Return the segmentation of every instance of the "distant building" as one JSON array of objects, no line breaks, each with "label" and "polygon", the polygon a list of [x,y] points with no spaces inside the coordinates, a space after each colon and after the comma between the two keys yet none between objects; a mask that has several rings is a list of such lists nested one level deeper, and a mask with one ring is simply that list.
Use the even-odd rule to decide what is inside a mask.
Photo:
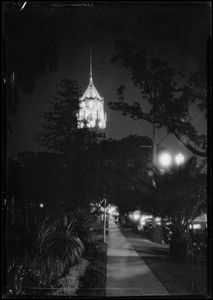
[{"label": "distant building", "polygon": [[89,84],[86,90],[83,95],[79,100],[80,100],[80,109],[78,114],[79,128],[87,128],[95,133],[102,138],[106,138],[106,114],[104,111],[104,98],[100,96],[100,95],[95,86],[93,82],[92,71],[92,64],[91,51],[90,53],[90,77]]}]

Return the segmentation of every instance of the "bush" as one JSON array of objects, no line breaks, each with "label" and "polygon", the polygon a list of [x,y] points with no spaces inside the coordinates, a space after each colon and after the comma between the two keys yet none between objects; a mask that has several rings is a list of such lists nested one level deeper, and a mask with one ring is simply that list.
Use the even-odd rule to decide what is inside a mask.
[{"label": "bush", "polygon": [[86,211],[82,210],[76,213],[75,220],[76,224],[75,226],[75,230],[78,235],[79,238],[81,239],[85,246],[89,246],[88,245],[93,239],[92,231],[91,231],[93,224],[94,220],[91,217]]},{"label": "bush", "polygon": [[46,290],[43,290],[43,288],[50,288],[52,279],[57,275],[58,262],[56,261],[52,262],[51,266],[49,266],[49,273],[47,273],[46,264],[41,258],[37,257],[33,259],[26,255],[22,261],[13,261],[9,267],[7,274],[7,289],[6,293],[12,295],[34,295],[37,293],[45,295]]},{"label": "bush", "polygon": [[68,224],[65,220],[59,220],[55,221],[52,225],[52,223],[48,224],[47,220],[43,224],[43,225],[39,234],[39,240],[38,238],[41,253],[47,260],[48,258],[57,259],[63,262],[64,266],[64,269],[61,275],[63,277],[75,263],[78,263],[81,259],[83,255],[84,250],[84,246],[82,242],[77,235],[75,231],[75,224],[72,219]]},{"label": "bush", "polygon": [[44,295],[51,287],[56,285],[59,280],[69,273],[70,268],[81,261],[86,248],[86,254],[92,255],[97,252],[95,239],[91,229],[94,220],[88,215],[83,212],[73,215],[69,222],[67,217],[56,219],[47,218],[42,222],[39,223],[35,214],[28,213],[23,209],[17,209],[15,215],[8,210],[7,223],[7,229],[8,233],[7,238],[7,261],[6,290],[6,294],[10,295],[33,295],[37,293]]},{"label": "bush", "polygon": [[37,238],[39,227],[39,217],[33,207],[29,207],[20,207],[8,209],[6,215],[6,249],[8,260],[12,259],[12,257],[17,257],[22,258],[26,255],[30,256],[31,258],[35,257],[38,252],[37,242]]},{"label": "bush", "polygon": [[106,280],[106,268],[107,256],[106,252],[107,252],[107,245],[99,241],[96,244],[95,250],[91,259],[89,263],[89,265],[85,274],[81,281],[81,287],[78,293],[78,296],[105,296]]},{"label": "bush", "polygon": [[178,259],[185,259],[187,256],[187,245],[188,243],[186,239],[183,235],[176,233],[176,234],[174,233],[171,238],[170,243],[170,254],[174,257]]},{"label": "bush", "polygon": [[164,238],[163,234],[163,230],[162,230],[161,226],[158,225],[155,227],[150,228],[149,233],[150,238],[153,242],[158,243],[162,243],[163,238]]}]

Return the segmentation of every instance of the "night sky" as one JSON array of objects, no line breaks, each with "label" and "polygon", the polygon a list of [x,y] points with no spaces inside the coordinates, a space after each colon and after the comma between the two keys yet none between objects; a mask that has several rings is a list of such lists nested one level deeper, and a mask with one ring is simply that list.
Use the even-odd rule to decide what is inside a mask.
[{"label": "night sky", "polygon": [[[50,49],[56,50],[58,57],[57,69],[53,73],[49,71],[39,75],[33,92],[29,97],[21,93],[17,114],[9,115],[8,119],[11,123],[13,128],[13,135],[9,137],[11,141],[8,145],[8,155],[14,155],[18,152],[27,151],[42,151],[40,145],[33,140],[41,129],[39,116],[48,109],[48,99],[56,90],[55,86],[62,78],[76,79],[84,92],[89,82],[89,49],[92,44],[93,68],[93,80],[98,91],[105,100],[105,108],[107,115],[107,138],[119,139],[130,134],[146,135],[152,137],[152,125],[144,121],[133,121],[108,108],[108,102],[116,100],[117,89],[121,83],[126,86],[128,102],[140,101],[140,92],[134,87],[125,69],[113,65],[110,61],[116,54],[114,42],[119,39],[124,39],[135,42],[143,48],[159,52],[162,58],[166,59],[173,65],[177,67],[183,62],[192,72],[196,71],[199,67],[206,68],[207,55],[206,50],[206,43],[210,28],[210,9],[208,3],[190,3],[186,4],[168,3],[147,3],[143,2],[131,3],[88,3],[88,5],[76,6],[74,2],[52,2],[47,5],[37,3],[36,7],[27,3],[22,12],[31,14],[31,10],[36,10],[38,14],[42,10],[47,10],[48,30],[55,37],[56,43],[50,45]],[[187,156],[192,154],[172,135],[168,135],[161,144],[173,153],[181,152]],[[196,108],[192,108],[192,115],[194,119],[194,124],[199,133],[206,133],[206,121],[201,113],[197,113]],[[183,46],[183,56],[178,57],[173,53],[180,41]],[[159,143],[166,133],[163,129],[157,131],[157,142]],[[201,27],[199,23],[206,20],[205,26]],[[156,43],[156,35],[160,43]]]}]

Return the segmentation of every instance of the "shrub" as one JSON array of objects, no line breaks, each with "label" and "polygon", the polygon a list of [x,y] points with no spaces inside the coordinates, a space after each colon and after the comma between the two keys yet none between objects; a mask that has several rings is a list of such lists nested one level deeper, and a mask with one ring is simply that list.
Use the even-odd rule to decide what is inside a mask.
[{"label": "shrub", "polygon": [[6,246],[7,256],[9,260],[15,257],[23,258],[27,253],[31,258],[35,257],[38,252],[37,243],[37,237],[39,228],[38,217],[34,208],[25,206],[27,207],[16,207],[18,208],[13,207],[11,210],[7,209],[6,220]]},{"label": "shrub", "polygon": [[182,235],[178,233],[173,233],[173,234],[170,241],[170,254],[174,257],[178,259],[185,259],[187,256],[187,245],[188,243],[185,237]]},{"label": "shrub", "polygon": [[44,223],[40,231],[39,236],[39,240],[38,240],[40,248],[41,255],[47,258],[57,259],[62,261],[64,265],[64,269],[61,275],[62,277],[69,271],[70,267],[81,260],[84,250],[84,246],[82,242],[77,235],[75,231],[75,224],[72,219],[68,224],[60,219],[56,221],[52,224],[52,223],[48,224],[47,219]]},{"label": "shrub", "polygon": [[[68,222],[67,218],[55,219],[49,217],[39,224],[35,215],[29,215],[23,210],[17,210],[16,214],[12,215],[14,219],[11,218],[10,212],[8,212],[7,225],[8,232],[7,241],[7,247],[9,251],[7,258],[6,293],[13,295],[33,295],[37,293],[44,295],[51,286],[56,285],[59,279],[69,273],[71,267],[80,262],[84,253],[86,248],[88,253],[92,253],[96,251],[95,240],[91,231],[91,227],[93,220],[83,212],[79,213]],[[85,243],[85,248],[83,243]]]},{"label": "shrub", "polygon": [[95,250],[90,260],[89,265],[85,274],[83,278],[81,278],[81,287],[79,291],[78,292],[78,296],[105,296],[106,280],[106,266],[107,258],[106,251],[107,253],[107,248],[106,244],[100,242],[100,241],[96,243],[96,245]]},{"label": "shrub", "polygon": [[161,227],[161,226],[158,225],[155,227],[150,228],[150,230],[149,235],[151,240],[156,243],[162,243],[163,237],[163,231]]},{"label": "shrub", "polygon": [[85,247],[86,254],[90,254],[93,249],[93,244],[95,240],[95,238],[93,234],[92,227],[94,225],[95,221],[95,217],[92,216],[84,210],[83,210],[76,212],[75,221],[75,231],[80,239],[83,243]]},{"label": "shrub", "polygon": [[7,271],[7,276],[6,280],[7,284],[6,292],[7,294],[16,295],[24,295],[28,292],[30,292],[30,288],[36,288],[43,287],[46,285],[44,281],[44,275],[43,277],[42,267],[43,265],[38,257],[34,258],[36,259],[31,259],[28,255],[24,255],[26,256],[21,260],[16,259],[16,260],[11,261],[11,263]]}]

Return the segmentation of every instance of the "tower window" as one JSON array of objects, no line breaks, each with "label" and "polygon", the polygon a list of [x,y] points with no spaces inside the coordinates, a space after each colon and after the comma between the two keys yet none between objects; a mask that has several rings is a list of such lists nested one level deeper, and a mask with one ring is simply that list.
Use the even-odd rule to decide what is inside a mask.
[{"label": "tower window", "polygon": [[91,109],[93,106],[93,102],[91,100],[88,104],[88,105]]}]

